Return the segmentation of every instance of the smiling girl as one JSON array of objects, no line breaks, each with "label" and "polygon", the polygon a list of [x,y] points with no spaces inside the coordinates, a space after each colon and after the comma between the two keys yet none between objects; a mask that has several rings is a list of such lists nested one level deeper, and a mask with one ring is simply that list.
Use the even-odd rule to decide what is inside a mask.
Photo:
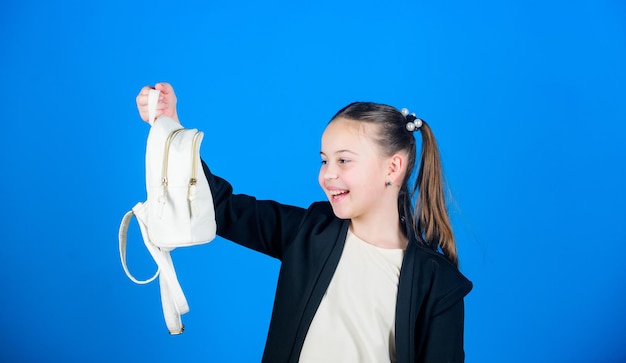
[{"label": "smiling girl", "polygon": [[[278,259],[281,263],[275,300],[263,360],[269,363],[292,362],[356,362],[463,362],[464,298],[473,286],[459,271],[456,247],[445,204],[441,165],[437,146],[430,127],[421,119],[387,105],[359,102],[346,106],[332,118],[322,136],[321,151],[322,164],[318,179],[329,201],[312,203],[307,209],[233,193],[229,183],[212,173],[205,163],[204,171],[213,195],[218,235]],[[170,84],[160,83],[154,87],[161,92],[156,116],[167,116],[176,120],[176,97]],[[144,87],[136,98],[142,120],[147,121],[148,87]],[[421,156],[417,161],[416,132],[421,134]],[[409,181],[417,164],[418,168],[415,185],[410,186]]]}]

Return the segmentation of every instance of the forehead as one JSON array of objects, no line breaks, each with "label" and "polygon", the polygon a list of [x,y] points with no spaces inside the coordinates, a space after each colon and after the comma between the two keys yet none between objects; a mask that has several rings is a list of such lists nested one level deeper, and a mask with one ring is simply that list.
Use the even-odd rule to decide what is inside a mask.
[{"label": "forehead", "polygon": [[363,148],[371,149],[375,147],[373,140],[376,133],[376,126],[368,122],[363,122],[342,118],[338,118],[329,123],[322,136],[322,152],[326,153],[330,152],[334,152],[338,150],[349,150],[355,152]]}]

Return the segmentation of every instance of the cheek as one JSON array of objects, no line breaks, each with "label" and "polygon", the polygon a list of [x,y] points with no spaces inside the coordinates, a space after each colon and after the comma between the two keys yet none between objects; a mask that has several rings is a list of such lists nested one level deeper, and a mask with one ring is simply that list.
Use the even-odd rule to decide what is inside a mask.
[{"label": "cheek", "polygon": [[324,183],[323,172],[323,168],[320,168],[318,176],[318,182],[321,188],[324,190]]}]

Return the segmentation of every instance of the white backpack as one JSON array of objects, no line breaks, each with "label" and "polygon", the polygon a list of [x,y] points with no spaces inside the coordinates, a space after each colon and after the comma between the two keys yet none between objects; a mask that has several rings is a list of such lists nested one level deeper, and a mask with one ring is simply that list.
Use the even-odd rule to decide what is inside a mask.
[{"label": "white backpack", "polygon": [[[189,311],[188,304],[177,278],[170,252],[177,247],[191,246],[210,242],[215,238],[216,230],[215,214],[211,192],[202,168],[199,151],[203,133],[195,129],[185,129],[179,123],[168,117],[161,116],[155,121],[154,117],[159,91],[151,90],[149,96],[149,122],[151,126],[147,142],[145,166],[146,174],[147,202],[138,203],[123,217],[119,231],[119,246],[122,265],[128,277],[137,284],[146,284],[152,282],[159,275],[162,306],[166,324],[170,334],[181,334],[185,328],[180,317]],[[126,264],[126,245],[128,227],[133,214],[137,218],[145,245],[158,266],[156,273],[151,278],[141,281],[133,277]]]}]

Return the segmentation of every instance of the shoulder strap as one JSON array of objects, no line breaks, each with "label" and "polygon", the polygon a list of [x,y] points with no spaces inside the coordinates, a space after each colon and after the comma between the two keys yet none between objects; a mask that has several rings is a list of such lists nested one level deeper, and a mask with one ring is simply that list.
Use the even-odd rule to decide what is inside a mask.
[{"label": "shoulder strap", "polygon": [[134,214],[132,210],[125,214],[122,220],[119,231],[119,249],[121,261],[124,270],[129,279],[137,284],[148,284],[156,279],[160,272],[160,268],[157,264],[157,270],[154,275],[150,278],[146,280],[139,280],[134,277],[130,272],[127,266],[126,259],[127,233],[130,222]]},{"label": "shoulder strap", "polygon": [[[184,326],[182,322],[181,316],[189,311],[188,303],[178,280],[171,257],[170,252],[156,246],[151,242],[147,231],[147,227],[143,220],[145,217],[145,204],[141,203],[137,203],[131,211],[127,212],[122,221],[119,232],[119,249],[123,268],[129,278],[134,282],[138,284],[146,284],[152,282],[158,275],[159,277],[162,307],[166,325],[171,335],[181,334],[184,330]],[[150,278],[146,280],[138,280],[130,273],[126,263],[126,255],[127,235],[128,227],[134,214],[139,224],[143,239],[146,246],[158,267],[157,272]]]}]

